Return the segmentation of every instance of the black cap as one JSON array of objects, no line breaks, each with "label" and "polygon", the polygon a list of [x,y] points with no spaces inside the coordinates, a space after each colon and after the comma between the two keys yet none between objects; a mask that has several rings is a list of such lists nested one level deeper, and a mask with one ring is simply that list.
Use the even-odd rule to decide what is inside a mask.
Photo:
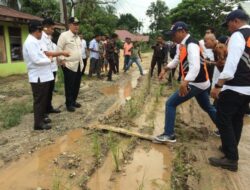
[{"label": "black cap", "polygon": [[41,21],[35,20],[31,20],[29,23],[29,31],[31,32],[35,32],[37,30],[42,30],[43,27]]},{"label": "black cap", "polygon": [[226,19],[222,24],[223,27],[226,27],[229,21],[231,21],[237,18],[243,20],[248,21],[249,17],[243,10],[238,9],[236,10],[235,10],[231,12],[227,15]]},{"label": "black cap", "polygon": [[42,21],[43,26],[51,26],[55,25],[54,20],[53,22],[52,18],[47,18]]},{"label": "black cap", "polygon": [[220,36],[217,40],[221,43],[226,44],[227,40],[228,42],[229,37],[227,36]]},{"label": "black cap", "polygon": [[172,35],[179,30],[183,30],[188,31],[188,26],[185,22],[179,21],[175,23],[174,23],[169,31],[165,32],[165,35]]},{"label": "black cap", "polygon": [[71,17],[71,19],[70,17],[68,23],[70,24],[74,23],[72,24],[79,24],[80,21],[75,17]]}]

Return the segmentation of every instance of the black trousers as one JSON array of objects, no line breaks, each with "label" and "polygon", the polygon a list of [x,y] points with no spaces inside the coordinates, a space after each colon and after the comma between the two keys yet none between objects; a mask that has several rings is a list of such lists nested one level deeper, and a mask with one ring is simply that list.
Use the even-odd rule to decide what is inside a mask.
[{"label": "black trousers", "polygon": [[53,79],[50,83],[48,97],[47,108],[46,113],[50,113],[48,112],[53,109],[52,102],[53,93],[55,85],[56,73],[57,72],[53,72],[54,77],[54,81]]},{"label": "black trousers", "polygon": [[82,73],[80,70],[80,64],[79,64],[77,72],[75,72],[71,70],[66,67],[63,67],[64,78],[65,92],[66,102],[66,106],[69,107],[74,106],[76,102],[76,98],[77,99],[80,87]]},{"label": "black trousers", "polygon": [[210,82],[212,83],[212,81],[214,69],[215,66],[213,65],[208,65],[207,63],[206,67],[207,65],[207,69],[209,77]]},{"label": "black trousers", "polygon": [[174,76],[175,74],[176,68],[173,69],[172,68],[169,74],[168,81],[168,82],[172,82],[174,80]]},{"label": "black trousers", "polygon": [[114,58],[115,68],[115,73],[119,73],[119,55],[118,54],[114,54]]},{"label": "black trousers", "polygon": [[99,59],[91,58],[90,60],[89,75],[91,78],[93,73],[97,73],[97,76],[100,76],[101,70]]},{"label": "black trousers", "polygon": [[153,72],[156,64],[157,64],[158,70],[158,77],[161,71],[161,68],[164,62],[164,60],[162,59],[157,58],[153,57],[151,63],[151,78],[153,76]]},{"label": "black trousers", "polygon": [[41,83],[39,79],[38,83],[30,83],[31,85],[33,96],[33,101],[34,119],[34,128],[37,128],[43,124],[43,121],[46,113],[47,107],[48,98],[51,81]]},{"label": "black trousers", "polygon": [[[207,65],[207,69],[209,77],[210,82],[212,85],[212,81],[214,69],[214,67],[216,66],[207,64],[206,67]],[[209,94],[211,90],[211,84],[209,88]]]},{"label": "black trousers", "polygon": [[115,69],[115,62],[114,57],[110,57],[112,58],[108,58],[109,65],[108,78],[110,80],[112,80],[112,74],[114,71],[114,74],[116,70]]},{"label": "black trousers", "polygon": [[85,70],[87,65],[87,58],[85,59],[83,59],[83,69],[82,74],[85,74]]},{"label": "black trousers", "polygon": [[242,129],[243,125],[243,121],[244,115],[250,100],[250,96],[244,95],[231,90],[225,90],[220,93],[219,98],[217,103],[217,107],[216,124],[220,132],[222,144],[222,147],[227,158],[233,160],[237,160],[239,159],[238,150],[238,146],[241,136]]}]

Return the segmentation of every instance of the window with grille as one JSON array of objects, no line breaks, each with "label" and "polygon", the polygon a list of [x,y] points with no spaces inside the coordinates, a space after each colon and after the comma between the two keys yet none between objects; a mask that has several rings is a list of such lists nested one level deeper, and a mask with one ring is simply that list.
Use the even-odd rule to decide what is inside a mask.
[{"label": "window with grille", "polygon": [[22,49],[21,32],[21,28],[17,27],[10,27],[8,28],[10,40],[11,59],[11,61],[16,61],[23,60],[22,53]]}]

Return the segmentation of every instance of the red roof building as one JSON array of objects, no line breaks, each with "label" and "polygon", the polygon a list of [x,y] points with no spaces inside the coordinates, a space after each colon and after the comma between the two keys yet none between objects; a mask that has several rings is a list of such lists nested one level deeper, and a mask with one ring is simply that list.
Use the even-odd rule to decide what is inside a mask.
[{"label": "red roof building", "polygon": [[125,41],[126,38],[131,38],[132,41],[137,41],[148,42],[149,40],[149,36],[137,34],[133,34],[126,30],[116,30],[115,32],[118,36],[120,40]]},{"label": "red roof building", "polygon": [[0,5],[0,21],[19,22],[17,23],[26,23],[30,20],[43,20],[42,18],[25,13],[15,10],[5,6]]}]

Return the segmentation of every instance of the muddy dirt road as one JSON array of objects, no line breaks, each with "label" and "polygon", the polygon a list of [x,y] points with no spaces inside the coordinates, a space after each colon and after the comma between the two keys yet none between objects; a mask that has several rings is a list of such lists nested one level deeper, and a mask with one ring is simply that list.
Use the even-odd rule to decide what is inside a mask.
[{"label": "muddy dirt road", "polygon": [[[149,79],[147,75],[141,77],[135,64],[128,73],[121,73],[115,76],[112,83],[102,80],[84,78],[82,82],[78,100],[83,106],[74,113],[70,113],[65,110],[63,91],[59,88],[59,92],[55,93],[53,101],[54,106],[63,110],[60,114],[51,114],[53,130],[41,132],[33,131],[32,99],[29,85],[26,76],[13,76],[0,79],[0,190],[75,190],[87,189],[96,190],[179,190],[183,189],[206,190],[247,190],[250,185],[248,178],[250,171],[248,165],[250,154],[250,119],[246,117],[246,122],[240,146],[240,154],[239,171],[235,173],[208,166],[207,158],[212,155],[220,155],[216,148],[220,145],[219,139],[210,134],[215,129],[207,115],[202,112],[195,101],[190,101],[181,106],[178,110],[176,126],[177,140],[176,144],[154,144],[150,142],[129,136],[116,134],[105,131],[93,130],[92,126],[101,125],[117,127],[147,135],[157,135],[162,132],[164,120],[164,104],[167,98],[176,87],[176,83],[171,87],[165,84],[160,84],[156,78]],[[151,54],[146,52],[143,56],[143,66],[146,73],[148,72]],[[14,118],[20,118],[19,122]]]}]

